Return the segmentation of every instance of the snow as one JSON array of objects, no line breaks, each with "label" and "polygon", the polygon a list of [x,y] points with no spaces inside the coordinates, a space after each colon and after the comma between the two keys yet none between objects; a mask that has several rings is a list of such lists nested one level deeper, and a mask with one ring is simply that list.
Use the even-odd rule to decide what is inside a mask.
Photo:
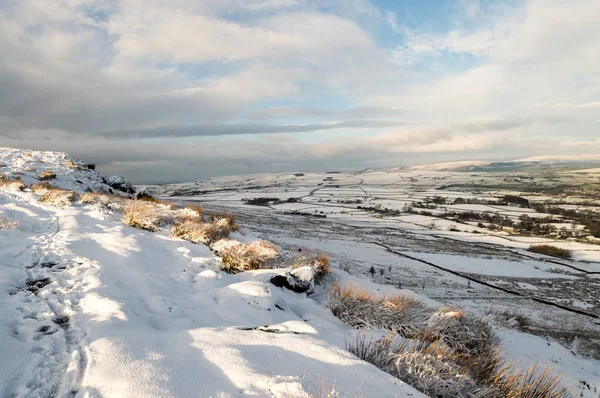
[{"label": "snow", "polygon": [[[318,396],[321,390],[342,397],[419,397],[423,394],[345,351],[345,343],[357,333],[330,314],[323,286],[316,286],[314,294],[297,293],[270,284],[272,277],[295,273],[298,281],[312,283],[312,268],[260,270],[231,275],[219,271],[220,259],[207,247],[172,238],[167,230],[153,233],[133,229],[121,223],[119,215],[96,205],[77,204],[64,208],[49,207],[38,202],[33,193],[0,191],[0,218],[18,221],[18,229],[0,229],[0,389],[6,397],[143,397]],[[276,224],[268,226],[279,244],[326,251],[335,263],[357,271],[355,277],[337,268],[334,273],[341,283],[353,283],[377,293],[408,294],[433,307],[447,303],[444,297],[427,298],[421,294],[443,295],[453,291],[446,284],[458,286],[476,298],[482,287],[468,285],[460,277],[440,271],[414,259],[428,260],[451,270],[489,276],[524,278],[514,285],[533,294],[542,290],[532,278],[578,281],[578,277],[551,272],[557,265],[540,261],[538,255],[511,261],[516,257],[468,256],[461,250],[471,242],[495,243],[521,252],[537,239],[476,235],[426,229],[431,217],[415,215],[383,218],[334,201],[357,198],[391,207],[436,194],[431,188],[449,173],[397,169],[383,172],[325,174],[309,173],[303,177],[264,175],[219,178],[209,183],[174,184],[176,189],[223,184],[235,184],[241,190],[197,196],[226,202],[240,211],[270,211],[284,218],[278,211],[304,208],[328,213],[327,219],[295,225],[295,236],[280,234]],[[511,330],[500,330],[505,356],[525,364],[538,362],[564,374],[564,383],[577,396],[594,397],[580,381],[600,386],[598,361],[583,358],[557,343]],[[81,168],[83,163],[65,154],[0,148],[1,172],[7,176],[20,175],[27,184],[38,182],[37,173],[50,168],[58,175],[52,184],[77,191],[108,189],[96,171]],[[302,203],[275,206],[276,210],[245,205],[241,198],[258,197],[303,197]],[[360,228],[382,232],[381,240],[409,258],[397,255],[355,233]],[[598,246],[569,242],[556,242],[576,250],[576,255],[596,256]],[[328,176],[332,176],[344,189],[326,188],[314,194],[311,188]],[[253,231],[245,229],[231,236],[233,244],[263,237]],[[571,305],[592,311],[591,304],[581,298]],[[242,187],[256,185],[272,187],[246,193]],[[436,228],[447,229],[455,223],[437,219]],[[597,270],[598,264],[572,263],[583,269]],[[366,275],[372,265],[386,274]],[[416,281],[422,294],[409,290]],[[319,198],[332,198],[332,203],[318,203]],[[364,181],[382,185],[362,188]],[[460,231],[475,227],[455,224]],[[254,212],[258,225],[265,221]],[[447,195],[471,197],[459,192]],[[522,211],[515,207],[498,211]],[[425,188],[417,192],[416,186],[422,183]],[[448,252],[434,251],[446,246]]]},{"label": "snow", "polygon": [[8,178],[19,178],[28,185],[41,182],[38,177],[39,173],[50,170],[56,174],[56,178],[47,181],[53,186],[68,190],[73,190],[78,193],[83,193],[87,190],[100,191],[109,191],[110,187],[104,183],[101,175],[95,171],[88,168],[85,163],[65,153],[59,152],[33,151],[4,147],[0,147],[0,174]]},{"label": "snow", "polygon": [[[356,332],[336,319],[320,300],[273,286],[269,281],[279,270],[257,271],[228,276],[218,270],[219,260],[205,245],[197,245],[170,237],[168,231],[153,233],[134,229],[120,223],[119,217],[96,206],[76,204],[72,207],[58,208],[40,204],[31,192],[0,192],[0,216],[20,221],[20,229],[0,230],[0,385],[5,397],[111,397],[274,396],[279,397],[317,395],[322,389],[342,396],[415,397],[423,395],[397,379],[358,359],[344,349],[345,341]],[[298,277],[306,277],[307,270],[298,269]]]}]

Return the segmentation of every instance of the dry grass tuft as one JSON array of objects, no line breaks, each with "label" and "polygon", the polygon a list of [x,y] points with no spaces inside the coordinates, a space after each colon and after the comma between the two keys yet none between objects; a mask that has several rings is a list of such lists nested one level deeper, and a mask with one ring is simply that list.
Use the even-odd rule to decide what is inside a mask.
[{"label": "dry grass tuft", "polygon": [[321,284],[329,273],[331,272],[331,268],[328,255],[324,253],[309,253],[293,258],[291,267],[292,269],[297,268],[304,267],[308,266],[313,268],[315,272],[315,276],[314,279],[316,284]]},{"label": "dry grass tuft", "polygon": [[173,236],[195,243],[211,244],[228,237],[230,232],[226,226],[216,223],[205,223],[200,217],[192,216],[184,216],[178,218],[173,224],[171,231]]},{"label": "dry grass tuft", "polygon": [[490,387],[500,392],[500,396],[510,398],[565,398],[570,397],[566,389],[560,385],[561,377],[550,373],[550,369],[547,367],[540,371],[538,367],[533,365],[526,369],[520,369],[516,368],[515,364],[505,363],[502,367],[497,370],[493,377],[486,382]]},{"label": "dry grass tuft", "polygon": [[243,243],[239,241],[227,238],[225,238],[217,241],[211,244],[211,249],[212,249],[214,253],[219,254],[225,250],[235,246],[243,245],[245,243]]},{"label": "dry grass tuft", "polygon": [[281,256],[279,249],[273,243],[266,241],[258,241],[248,244],[233,245],[223,248],[221,252],[222,260],[221,270],[228,273],[238,273],[244,271],[269,268],[272,263]]},{"label": "dry grass tuft", "polygon": [[425,323],[429,312],[428,308],[420,301],[409,296],[403,295],[377,295],[352,284],[341,286],[336,282],[330,287],[329,305],[334,315],[349,325],[356,328],[379,329],[394,331],[404,336],[410,336],[418,332]]},{"label": "dry grass tuft", "polygon": [[35,193],[43,194],[49,190],[54,189],[49,183],[45,182],[43,183],[37,183],[30,186],[31,190]]},{"label": "dry grass tuft", "polygon": [[367,339],[366,333],[356,335],[354,340],[346,343],[347,350],[364,360],[391,374],[429,396],[436,397],[505,398],[565,398],[569,396],[564,388],[560,386],[560,377],[550,374],[548,368],[541,371],[534,366],[524,370],[519,369],[512,363],[502,361],[489,378],[482,380],[473,377],[472,368],[462,363],[463,355],[439,340],[432,342],[421,340],[411,340],[403,339],[392,333],[381,339]]},{"label": "dry grass tuft", "polygon": [[225,227],[231,231],[237,231],[239,227],[236,215],[232,213],[224,211],[221,212],[217,211],[213,212],[205,213],[206,218],[212,223],[216,223]]},{"label": "dry grass tuft", "polygon": [[572,258],[572,252],[569,250],[550,245],[531,245],[527,250],[531,252],[557,257],[568,259]]},{"label": "dry grass tuft", "polygon": [[4,177],[0,176],[0,189],[6,190],[9,191],[21,191],[25,189],[27,184],[23,183],[20,179],[5,179]]},{"label": "dry grass tuft", "polygon": [[66,167],[72,170],[79,170],[81,167],[72,161],[71,160],[67,160],[65,163]]},{"label": "dry grass tuft", "polygon": [[0,217],[0,230],[5,229],[17,229],[19,226],[19,222],[15,220],[8,220],[4,218]]},{"label": "dry grass tuft", "polygon": [[193,213],[198,216],[202,216],[204,210],[202,206],[198,205],[189,205],[184,208],[187,209]]},{"label": "dry grass tuft", "polygon": [[118,195],[111,194],[107,193],[103,193],[85,192],[79,199],[80,203],[87,204],[99,204],[105,207],[112,208],[121,206],[125,203],[126,199]]},{"label": "dry grass tuft", "polygon": [[123,216],[122,221],[123,223],[132,227],[150,231],[158,231],[165,220],[165,217],[157,206],[141,201],[128,201],[123,207]]},{"label": "dry grass tuft", "polygon": [[59,207],[62,207],[72,205],[73,202],[77,200],[78,196],[74,191],[71,191],[54,188],[46,189],[39,200],[39,201],[48,205]]},{"label": "dry grass tuft", "polygon": [[38,174],[38,180],[42,181],[46,181],[51,180],[56,178],[56,173],[51,170],[45,170]]}]

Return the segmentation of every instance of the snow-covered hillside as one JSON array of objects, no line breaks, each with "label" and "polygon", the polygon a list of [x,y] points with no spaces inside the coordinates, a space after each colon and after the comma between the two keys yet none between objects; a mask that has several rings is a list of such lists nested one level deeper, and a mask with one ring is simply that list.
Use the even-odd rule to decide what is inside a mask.
[{"label": "snow-covered hillside", "polygon": [[[195,244],[171,237],[167,231],[155,233],[138,230],[122,224],[119,217],[99,205],[74,204],[67,207],[52,207],[39,203],[34,193],[25,191],[0,190],[0,218],[17,222],[19,227],[0,229],[0,397],[150,397],[323,396],[416,397],[422,395],[397,379],[358,359],[344,349],[345,339],[354,335],[353,330],[336,319],[323,304],[323,294],[308,296],[276,287],[267,282],[278,270],[255,271],[232,275],[218,271],[220,260],[205,245]],[[35,152],[30,156],[16,150],[3,150],[1,160],[12,175],[32,166],[36,171],[24,171],[22,177],[26,183],[37,182],[33,175],[48,167],[57,174],[56,180],[62,187],[80,190],[83,186],[103,189],[101,177],[89,170],[72,170],[62,166],[65,161],[78,162],[63,154]]]},{"label": "snow-covered hillside", "polygon": [[94,170],[94,165],[87,164],[63,152],[33,151],[4,147],[0,147],[0,174],[5,178],[20,178],[27,186],[45,180],[42,176],[46,173],[55,177],[50,178],[46,177],[46,181],[51,181],[53,186],[64,189],[73,190],[78,193],[82,193],[87,190],[110,192],[114,189],[107,185],[101,175]]}]

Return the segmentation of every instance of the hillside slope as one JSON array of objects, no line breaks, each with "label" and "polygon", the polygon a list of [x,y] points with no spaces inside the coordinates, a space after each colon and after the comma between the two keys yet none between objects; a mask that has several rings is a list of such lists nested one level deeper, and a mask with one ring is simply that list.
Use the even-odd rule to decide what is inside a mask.
[{"label": "hillside slope", "polygon": [[[122,224],[119,217],[99,205],[76,204],[66,207],[50,207],[38,202],[36,194],[26,189],[21,191],[0,190],[0,218],[11,221],[11,227],[0,230],[0,396],[13,397],[99,397],[328,396],[417,397],[423,395],[397,379],[358,359],[344,349],[345,339],[355,334],[318,301],[271,285],[268,281],[278,270],[256,271],[230,275],[219,272],[219,259],[204,245],[194,244],[171,237],[167,231],[152,233],[135,229]],[[21,171],[35,162],[57,173],[55,183],[70,190],[105,189],[101,177],[91,170],[71,169],[61,163],[72,159],[63,154],[35,152],[31,156],[5,149],[0,160],[5,164],[3,172],[22,173],[24,182],[33,183],[39,170]]]}]

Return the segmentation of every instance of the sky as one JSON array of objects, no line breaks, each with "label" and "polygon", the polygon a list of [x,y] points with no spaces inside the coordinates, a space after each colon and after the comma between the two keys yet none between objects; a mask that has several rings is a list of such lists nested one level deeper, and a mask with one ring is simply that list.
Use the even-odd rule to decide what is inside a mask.
[{"label": "sky", "polygon": [[41,150],[64,151],[92,163],[104,174],[123,174],[136,184],[185,181],[230,174],[355,170],[457,160],[504,159],[548,155],[587,155],[600,154],[600,0],[154,0],[0,0],[0,145]]}]

